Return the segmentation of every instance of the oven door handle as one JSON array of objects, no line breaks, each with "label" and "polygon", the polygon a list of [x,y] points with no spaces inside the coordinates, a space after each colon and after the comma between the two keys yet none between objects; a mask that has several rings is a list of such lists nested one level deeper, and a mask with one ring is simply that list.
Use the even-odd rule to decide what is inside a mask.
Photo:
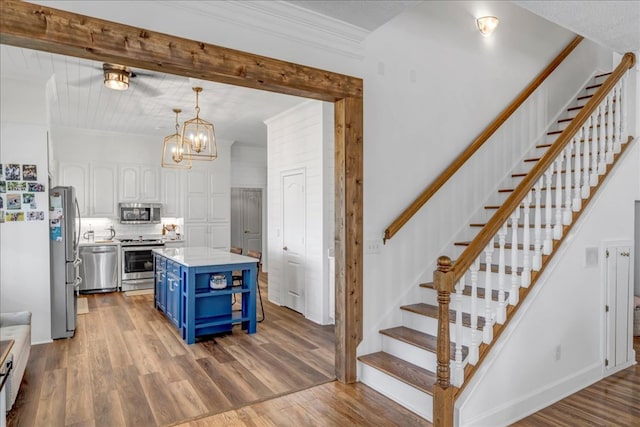
[{"label": "oven door handle", "polygon": [[132,252],[143,251],[147,251],[155,249],[160,249],[164,247],[164,244],[157,244],[159,245],[145,246],[138,246],[126,247],[122,247],[123,252]]}]

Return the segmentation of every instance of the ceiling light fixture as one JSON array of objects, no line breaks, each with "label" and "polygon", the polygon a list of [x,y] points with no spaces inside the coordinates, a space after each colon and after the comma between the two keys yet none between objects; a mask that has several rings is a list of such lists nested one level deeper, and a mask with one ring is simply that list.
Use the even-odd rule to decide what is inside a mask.
[{"label": "ceiling light fixture", "polygon": [[122,91],[126,90],[129,86],[129,82],[131,75],[131,71],[127,67],[115,65],[107,64],[103,64],[104,80],[104,84],[107,88],[115,90]]},{"label": "ceiling light fixture", "polygon": [[200,108],[198,102],[199,98],[199,94],[203,89],[200,87],[194,87],[192,88],[196,95],[196,118],[183,122],[182,133],[182,140],[184,145],[190,145],[190,152],[189,157],[193,160],[206,160],[210,161],[217,158],[217,144],[215,136],[214,125],[204,120],[199,117]]},{"label": "ceiling light fixture", "polygon": [[484,16],[476,19],[476,24],[478,29],[484,37],[488,37],[494,32],[497,27],[499,23],[499,19],[494,16]]},{"label": "ceiling light fixture", "polygon": [[172,110],[176,114],[175,133],[164,138],[162,157],[161,166],[167,168],[188,169],[192,169],[191,153],[189,144],[183,144],[182,138],[179,129],[178,116],[181,110],[176,108]]}]

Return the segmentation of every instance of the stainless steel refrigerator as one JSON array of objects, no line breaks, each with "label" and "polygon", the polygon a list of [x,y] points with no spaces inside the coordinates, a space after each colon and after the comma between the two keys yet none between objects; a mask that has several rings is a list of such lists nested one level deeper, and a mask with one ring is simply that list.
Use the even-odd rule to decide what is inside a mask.
[{"label": "stainless steel refrigerator", "polygon": [[79,274],[80,259],[78,255],[78,251],[80,232],[80,213],[73,186],[64,187],[60,186],[50,189],[50,219],[51,295],[51,317],[52,339],[67,338],[73,337],[76,328],[77,312],[77,300],[78,288],[82,280]]}]

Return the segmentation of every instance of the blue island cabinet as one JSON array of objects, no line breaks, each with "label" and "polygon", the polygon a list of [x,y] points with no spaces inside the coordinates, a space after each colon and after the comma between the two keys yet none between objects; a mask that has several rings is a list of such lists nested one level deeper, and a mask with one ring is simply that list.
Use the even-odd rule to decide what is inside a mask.
[{"label": "blue island cabinet", "polygon": [[[197,336],[231,331],[232,325],[240,323],[242,328],[251,334],[256,332],[256,311],[257,259],[209,248],[173,248],[154,250],[155,264],[155,305],[181,332],[182,338],[189,344],[194,343]],[[211,289],[210,278],[215,275],[224,275],[227,285],[225,289]],[[242,285],[232,286],[232,272],[242,271]],[[236,311],[232,309],[233,294],[238,294],[242,309]]]}]

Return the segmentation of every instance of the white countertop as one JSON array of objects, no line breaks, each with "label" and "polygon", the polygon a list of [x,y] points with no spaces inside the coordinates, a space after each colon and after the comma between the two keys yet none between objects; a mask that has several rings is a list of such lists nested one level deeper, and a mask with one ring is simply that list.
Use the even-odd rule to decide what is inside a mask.
[{"label": "white countertop", "polygon": [[118,240],[96,240],[92,242],[86,241],[88,240],[81,239],[79,243],[80,248],[81,247],[86,246],[113,246],[120,245],[120,241]]},{"label": "white countertop", "polygon": [[246,256],[234,254],[230,252],[206,247],[190,247],[186,248],[178,248],[154,249],[153,252],[163,256],[171,260],[188,267],[212,266],[219,265],[238,264],[258,262],[258,259]]}]

